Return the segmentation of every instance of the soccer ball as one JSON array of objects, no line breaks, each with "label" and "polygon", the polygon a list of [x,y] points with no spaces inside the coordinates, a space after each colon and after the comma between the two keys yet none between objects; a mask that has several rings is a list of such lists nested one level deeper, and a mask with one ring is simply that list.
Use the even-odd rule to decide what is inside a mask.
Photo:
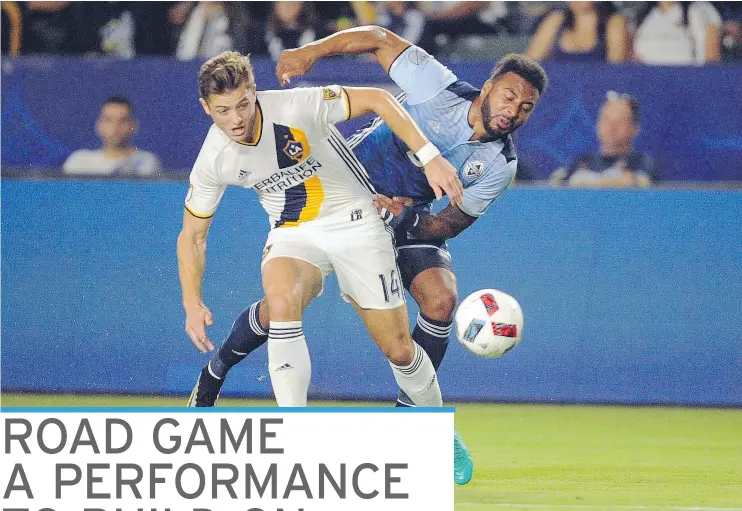
[{"label": "soccer ball", "polygon": [[519,303],[511,296],[501,291],[494,289],[484,289],[473,293],[462,301],[455,314],[455,326],[458,339],[463,346],[476,355],[489,358],[500,357],[512,349],[520,342],[524,323],[523,314]]}]

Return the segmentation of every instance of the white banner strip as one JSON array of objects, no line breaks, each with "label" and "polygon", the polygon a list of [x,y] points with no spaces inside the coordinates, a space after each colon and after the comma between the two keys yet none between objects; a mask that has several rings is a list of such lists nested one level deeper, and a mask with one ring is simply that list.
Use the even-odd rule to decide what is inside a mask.
[{"label": "white banner strip", "polygon": [[206,408],[2,408],[0,483],[2,510],[65,511],[366,511],[453,510],[453,408]]}]

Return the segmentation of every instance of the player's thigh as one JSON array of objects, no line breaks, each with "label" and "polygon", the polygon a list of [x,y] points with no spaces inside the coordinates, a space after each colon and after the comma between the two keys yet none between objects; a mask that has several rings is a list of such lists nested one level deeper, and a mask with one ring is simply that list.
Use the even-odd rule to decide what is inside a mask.
[{"label": "player's thigh", "polygon": [[364,309],[352,300],[350,300],[365,325],[373,340],[389,360],[398,365],[405,365],[411,363],[414,353],[414,347],[410,332],[407,308],[404,304],[393,309]]},{"label": "player's thigh", "polygon": [[438,267],[432,267],[422,271],[413,278],[409,288],[411,295],[419,306],[422,313],[427,317],[441,321],[451,320],[458,301],[456,276],[449,269]]},{"label": "player's thigh", "polygon": [[341,292],[346,300],[351,299],[362,308],[380,310],[395,309],[405,304],[405,295],[396,261],[396,254],[393,244],[393,237],[379,217],[373,217],[364,223],[360,223],[338,233],[325,245],[331,258]]},{"label": "player's thigh", "polygon": [[449,319],[457,303],[457,285],[450,254],[446,248],[445,242],[438,244],[409,244],[398,247],[399,256],[398,262],[402,276],[403,283],[420,307],[422,313],[430,318],[445,321]]},{"label": "player's thigh", "polygon": [[262,263],[262,281],[271,320],[278,321],[298,320],[306,307],[311,300],[322,293],[324,278],[333,270],[328,256],[320,247],[302,238],[300,232],[295,232],[295,236],[289,236],[284,233],[269,236]]}]

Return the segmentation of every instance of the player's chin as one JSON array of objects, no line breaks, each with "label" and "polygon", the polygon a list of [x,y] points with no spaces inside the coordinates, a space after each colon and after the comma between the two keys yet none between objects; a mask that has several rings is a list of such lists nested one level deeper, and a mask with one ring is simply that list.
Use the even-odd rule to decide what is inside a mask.
[{"label": "player's chin", "polygon": [[520,125],[512,125],[506,129],[501,129],[491,126],[487,131],[488,135],[492,138],[500,138],[512,134]]}]

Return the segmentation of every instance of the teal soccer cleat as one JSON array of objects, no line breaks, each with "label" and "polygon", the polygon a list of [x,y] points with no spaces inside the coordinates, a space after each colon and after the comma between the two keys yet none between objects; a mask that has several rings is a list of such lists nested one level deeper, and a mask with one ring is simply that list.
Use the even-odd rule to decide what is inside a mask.
[{"label": "teal soccer cleat", "polygon": [[469,451],[460,435],[455,430],[454,443],[454,480],[457,485],[465,485],[471,480],[473,472],[473,462]]}]

